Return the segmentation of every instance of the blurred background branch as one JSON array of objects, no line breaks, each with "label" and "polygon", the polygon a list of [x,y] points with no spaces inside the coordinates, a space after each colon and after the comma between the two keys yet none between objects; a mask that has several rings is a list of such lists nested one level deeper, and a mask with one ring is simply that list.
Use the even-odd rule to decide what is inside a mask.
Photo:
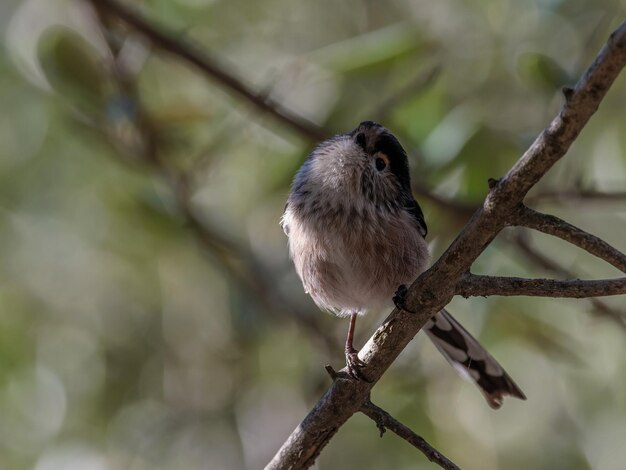
[{"label": "blurred background branch", "polygon": [[261,112],[268,113],[282,123],[313,141],[321,141],[330,135],[313,124],[289,111],[277,103],[253,90],[241,80],[230,73],[211,56],[191,43],[181,38],[177,38],[165,30],[146,20],[122,3],[115,0],[87,0],[97,10],[112,15],[116,19],[123,21],[150,40],[152,44],[183,59],[198,68],[225,88],[235,93],[245,99]]}]

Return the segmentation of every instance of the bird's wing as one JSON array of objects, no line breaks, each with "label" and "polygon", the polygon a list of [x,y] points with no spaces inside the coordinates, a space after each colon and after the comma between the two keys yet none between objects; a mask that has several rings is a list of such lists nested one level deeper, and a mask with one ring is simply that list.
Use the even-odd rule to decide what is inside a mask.
[{"label": "bird's wing", "polygon": [[413,217],[422,236],[425,237],[428,231],[423,212],[422,212],[421,208],[415,199],[411,198],[405,204],[405,208],[409,214]]}]

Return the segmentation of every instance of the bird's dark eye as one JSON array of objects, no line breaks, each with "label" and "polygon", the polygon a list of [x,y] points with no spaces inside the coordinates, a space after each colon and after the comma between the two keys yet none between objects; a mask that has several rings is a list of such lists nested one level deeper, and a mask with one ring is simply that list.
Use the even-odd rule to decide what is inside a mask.
[{"label": "bird's dark eye", "polygon": [[379,157],[377,159],[376,157],[375,163],[376,169],[379,171],[381,171],[385,169],[387,165],[387,163],[384,158]]},{"label": "bird's dark eye", "polygon": [[356,143],[364,150],[365,150],[366,144],[366,139],[364,133],[358,133],[356,137]]}]

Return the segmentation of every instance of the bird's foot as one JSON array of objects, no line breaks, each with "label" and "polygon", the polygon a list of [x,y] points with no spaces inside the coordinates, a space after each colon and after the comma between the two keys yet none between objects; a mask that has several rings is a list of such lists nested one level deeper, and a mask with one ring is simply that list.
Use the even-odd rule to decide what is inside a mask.
[{"label": "bird's foot", "polygon": [[366,365],[358,356],[358,351],[353,348],[351,349],[346,349],[345,354],[346,362],[348,373],[353,379],[369,383],[372,383],[363,373],[362,368]]},{"label": "bird's foot", "polygon": [[406,311],[410,313],[416,313],[407,309],[405,305],[406,296],[408,291],[407,287],[402,283],[396,290],[392,299],[397,309]]}]

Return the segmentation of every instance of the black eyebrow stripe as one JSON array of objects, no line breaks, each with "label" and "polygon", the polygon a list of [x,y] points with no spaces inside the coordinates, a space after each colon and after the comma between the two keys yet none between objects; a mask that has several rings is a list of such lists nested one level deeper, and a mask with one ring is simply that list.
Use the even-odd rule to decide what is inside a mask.
[{"label": "black eyebrow stripe", "polygon": [[401,154],[406,155],[405,151],[397,139],[391,135],[387,133],[382,133],[378,138],[376,142],[374,147],[376,151],[380,151],[384,153],[397,154]]}]

